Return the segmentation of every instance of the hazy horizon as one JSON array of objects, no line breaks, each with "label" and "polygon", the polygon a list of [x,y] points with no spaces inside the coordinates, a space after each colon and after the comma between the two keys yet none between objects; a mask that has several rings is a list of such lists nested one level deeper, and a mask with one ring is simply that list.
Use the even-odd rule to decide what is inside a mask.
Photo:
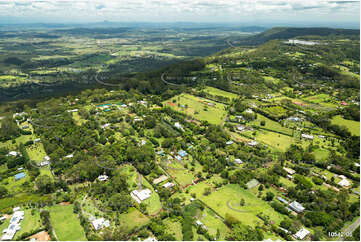
[{"label": "hazy horizon", "polygon": [[60,0],[18,0],[12,1],[0,0],[0,24],[24,24],[28,23],[67,24],[88,24],[106,21],[120,23],[157,23],[161,24],[182,22],[189,23],[212,24],[216,23],[240,25],[246,26],[253,25],[270,27],[277,26],[321,27],[352,28],[359,28],[360,18],[360,2],[351,0],[345,1],[316,0],[312,1],[290,0],[275,0],[271,1],[261,0],[197,0],[193,1],[187,0],[114,0],[103,1],[97,0],[82,0],[78,1]]}]

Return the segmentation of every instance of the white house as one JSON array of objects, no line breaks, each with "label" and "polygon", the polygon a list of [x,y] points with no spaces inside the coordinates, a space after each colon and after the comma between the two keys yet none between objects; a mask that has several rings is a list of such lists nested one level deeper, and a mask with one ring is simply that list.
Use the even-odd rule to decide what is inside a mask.
[{"label": "white house", "polygon": [[43,161],[42,163],[41,161],[39,165],[42,167],[49,165],[51,163],[48,161]]},{"label": "white house", "polygon": [[106,175],[100,175],[98,178],[99,181],[104,181],[108,180],[108,176]]},{"label": "white house", "polygon": [[103,228],[104,227],[109,227],[110,225],[110,224],[109,220],[105,220],[104,218],[98,218],[100,219],[96,219],[92,221],[92,224],[95,230],[98,230]]},{"label": "white house", "polygon": [[243,162],[241,159],[237,158],[233,161],[238,164],[242,164]]},{"label": "white house", "polygon": [[131,196],[136,202],[140,204],[143,201],[149,198],[150,198],[151,194],[151,190],[147,188],[148,189],[139,190],[141,191],[136,190],[132,191],[130,195],[131,195]]},{"label": "white house", "polygon": [[302,229],[301,229],[294,235],[296,239],[298,239],[303,240],[306,236],[310,234],[310,231],[309,231],[303,227]]},{"label": "white house", "polygon": [[226,145],[232,145],[234,143],[231,139],[230,141],[228,141],[227,140]]},{"label": "white house", "polygon": [[73,158],[73,154],[68,154],[70,155],[65,156],[65,158]]},{"label": "white house", "polygon": [[177,128],[183,130],[183,129],[182,125],[178,122],[177,122],[173,125]]},{"label": "white house", "polygon": [[164,184],[163,187],[165,188],[169,188],[174,186],[174,184],[170,182],[168,182]]},{"label": "white house", "polygon": [[49,156],[45,156],[44,159],[46,161],[50,161],[50,157]]},{"label": "white house", "polygon": [[344,187],[349,187],[351,184],[347,179],[343,179],[337,184]]},{"label": "white house", "polygon": [[20,153],[15,151],[10,151],[7,156],[12,156],[16,157],[16,156],[20,155]]},{"label": "white house", "polygon": [[314,138],[314,136],[309,134],[302,134],[302,136],[301,134],[302,138],[313,140]]},{"label": "white house", "polygon": [[41,140],[42,139],[38,138],[34,140],[34,143],[37,143],[41,141]]},{"label": "white house", "polygon": [[248,145],[251,146],[257,146],[258,144],[258,142],[256,141],[255,141],[248,142]]},{"label": "white house", "polygon": [[238,127],[237,125],[237,130],[240,131],[244,131],[245,130],[245,126],[239,125]]},{"label": "white house", "polygon": [[288,173],[288,174],[293,175],[296,173],[293,169],[285,167],[282,168]]}]

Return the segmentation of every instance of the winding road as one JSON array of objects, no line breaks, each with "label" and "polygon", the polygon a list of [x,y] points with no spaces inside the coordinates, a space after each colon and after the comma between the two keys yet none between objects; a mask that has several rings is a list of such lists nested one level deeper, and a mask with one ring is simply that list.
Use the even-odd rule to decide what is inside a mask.
[{"label": "winding road", "polygon": [[[345,235],[352,234],[359,226],[360,228],[360,219],[359,217],[356,221],[351,224],[345,229],[344,228],[343,234]],[[342,237],[338,237],[339,242],[340,241],[343,241],[345,238],[343,235]]]}]

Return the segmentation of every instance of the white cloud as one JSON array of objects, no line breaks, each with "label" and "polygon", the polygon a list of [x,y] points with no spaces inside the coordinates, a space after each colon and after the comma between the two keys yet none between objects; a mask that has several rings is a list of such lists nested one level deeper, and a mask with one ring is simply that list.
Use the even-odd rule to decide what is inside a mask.
[{"label": "white cloud", "polygon": [[223,19],[237,21],[241,21],[250,16],[261,19],[287,19],[288,17],[297,15],[299,19],[324,15],[326,19],[332,19],[334,15],[339,18],[343,16],[348,19],[352,19],[359,20],[359,1],[316,0],[235,0],[11,0],[13,1],[0,0],[0,16],[11,16],[16,17],[20,15],[30,17],[34,16],[53,17],[61,17],[65,20],[77,19],[92,20],[135,21],[170,21],[174,20],[181,21],[196,21],[197,19],[217,22]]}]

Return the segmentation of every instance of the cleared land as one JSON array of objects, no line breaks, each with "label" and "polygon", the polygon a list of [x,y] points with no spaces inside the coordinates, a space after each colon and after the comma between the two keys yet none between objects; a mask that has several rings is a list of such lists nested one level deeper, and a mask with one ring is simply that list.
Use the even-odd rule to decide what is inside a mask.
[{"label": "cleared land", "polygon": [[51,223],[59,240],[66,241],[86,241],[87,239],[84,232],[77,215],[73,213],[73,205],[64,206],[56,205],[57,206],[48,207],[50,214]]},{"label": "cleared land", "polygon": [[226,115],[225,105],[206,99],[198,97],[188,94],[182,94],[164,102],[165,105],[170,107],[180,112],[184,113],[193,117],[198,120],[203,121],[207,121],[212,124],[221,124]]},{"label": "cleared land", "polygon": [[334,124],[342,126],[346,126],[346,128],[350,131],[352,135],[360,136],[360,122],[355,121],[351,120],[347,120],[343,118],[339,115],[332,117],[331,123]]}]

